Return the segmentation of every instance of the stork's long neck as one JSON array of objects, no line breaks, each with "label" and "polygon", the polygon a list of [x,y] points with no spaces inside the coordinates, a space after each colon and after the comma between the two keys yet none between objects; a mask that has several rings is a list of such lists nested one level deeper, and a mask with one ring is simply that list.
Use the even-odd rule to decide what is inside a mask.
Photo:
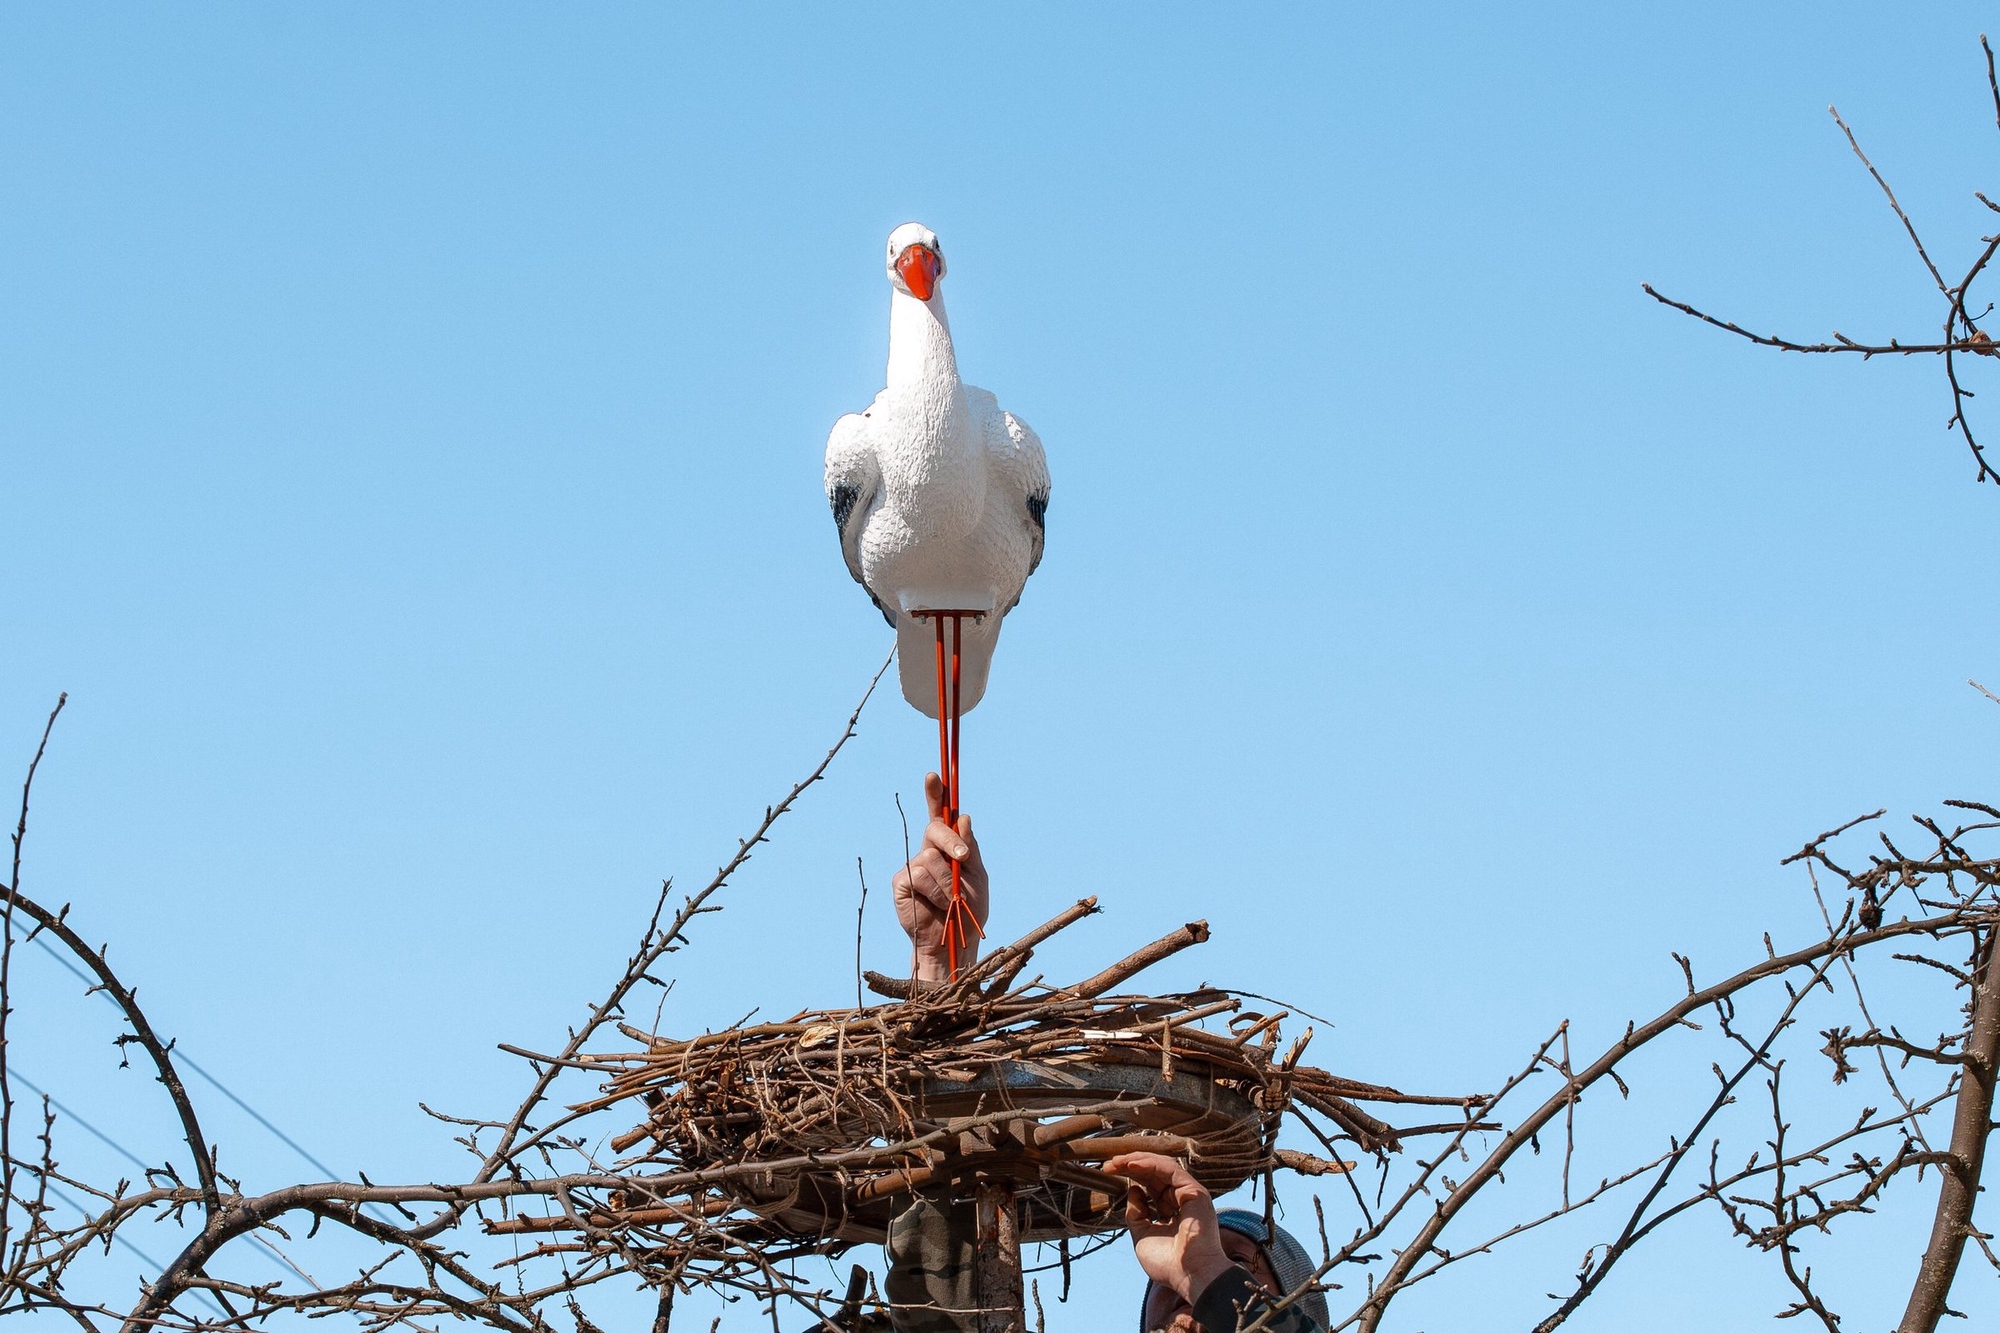
[{"label": "stork's long neck", "polygon": [[933,295],[931,301],[921,301],[904,291],[892,289],[889,353],[885,383],[892,393],[943,385],[956,394],[959,382],[954,348],[941,292]]},{"label": "stork's long neck", "polygon": [[920,526],[959,533],[971,531],[983,512],[985,472],[972,446],[966,402],[941,293],[926,302],[900,290],[893,290],[886,389],[898,415],[913,425],[912,455],[902,461],[907,492],[899,497],[905,513]]}]

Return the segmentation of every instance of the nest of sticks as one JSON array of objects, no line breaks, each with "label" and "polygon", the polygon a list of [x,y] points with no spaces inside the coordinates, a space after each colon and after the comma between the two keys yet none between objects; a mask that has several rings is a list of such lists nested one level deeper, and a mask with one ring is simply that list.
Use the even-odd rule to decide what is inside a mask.
[{"label": "nest of sticks", "polygon": [[[1005,1181],[1014,1191],[1021,1240],[1053,1240],[1122,1226],[1124,1183],[1098,1165],[1122,1152],[1156,1151],[1180,1158],[1217,1195],[1282,1170],[1314,1176],[1353,1170],[1343,1151],[1382,1156],[1411,1135],[1455,1131],[1479,1116],[1481,1098],[1411,1095],[1301,1063],[1312,1029],[1286,1044],[1281,1029],[1288,1012],[1251,1012],[1237,994],[1214,988],[1156,997],[1118,992],[1148,966],[1208,937],[1206,923],[1190,923],[1076,985],[1016,984],[1037,945],[1098,909],[1086,899],[951,980],[927,987],[866,973],[869,986],[890,1003],[801,1013],[791,1018],[675,1040],[622,1027],[642,1050],[583,1057],[609,1076],[601,1097],[573,1108],[582,1113],[630,1101],[645,1107],[644,1123],[613,1139],[616,1184],[596,1200],[570,1201],[561,1217],[514,1217],[489,1224],[496,1232],[586,1231],[667,1247],[725,1230],[735,1241],[790,1239],[824,1251],[884,1239],[889,1220],[920,1189],[969,1193],[976,1185]],[[1457,1117],[1441,1124],[1391,1125],[1384,1107],[1450,1107]],[[1276,1146],[1284,1117],[1303,1123],[1328,1157]]]}]

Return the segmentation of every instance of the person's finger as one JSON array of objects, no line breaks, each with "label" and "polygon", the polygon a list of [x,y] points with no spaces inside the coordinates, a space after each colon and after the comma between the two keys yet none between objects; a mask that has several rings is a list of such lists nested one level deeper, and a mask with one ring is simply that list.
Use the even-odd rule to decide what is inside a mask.
[{"label": "person's finger", "polygon": [[1174,1172],[1179,1167],[1175,1161],[1160,1154],[1148,1152],[1132,1152],[1116,1156],[1103,1163],[1103,1169],[1111,1173],[1121,1175],[1154,1194],[1170,1192]]},{"label": "person's finger", "polygon": [[927,851],[924,858],[913,865],[911,876],[911,890],[924,904],[941,916],[948,912],[950,904],[949,873],[939,861],[935,852]]},{"label": "person's finger", "polygon": [[948,874],[951,858],[948,850],[955,842],[955,836],[948,832],[942,822],[938,821],[926,826],[922,838],[910,860],[905,863],[904,869],[912,871],[920,867],[928,868],[933,874],[941,870]]},{"label": "person's finger", "polygon": [[924,781],[924,791],[930,819],[935,821],[942,818],[944,811],[944,801],[945,793],[943,780],[936,772],[926,773]]},{"label": "person's finger", "polygon": [[1128,1186],[1125,1208],[1125,1222],[1128,1229],[1136,1236],[1152,1224],[1151,1210],[1146,1193],[1142,1188],[1136,1185]]},{"label": "person's finger", "polygon": [[953,832],[942,818],[931,821],[924,831],[924,841],[927,847],[934,848],[941,854],[952,859],[963,860],[969,856],[971,849],[959,833]]},{"label": "person's finger", "polygon": [[1141,1185],[1150,1194],[1155,1218],[1164,1223],[1174,1223],[1188,1215],[1191,1206],[1198,1215],[1204,1201],[1209,1199],[1208,1191],[1193,1177],[1181,1160],[1160,1154],[1140,1153],[1117,1159],[1117,1167],[1107,1163],[1106,1167]]},{"label": "person's finger", "polygon": [[1128,1187],[1125,1212],[1125,1224],[1135,1241],[1172,1234],[1176,1219],[1161,1208],[1158,1199],[1142,1185],[1133,1184]]},{"label": "person's finger", "polygon": [[1206,1189],[1192,1175],[1180,1160],[1163,1156],[1159,1159],[1164,1168],[1157,1188],[1177,1216],[1191,1204],[1209,1197]]},{"label": "person's finger", "polygon": [[919,892],[933,883],[938,877],[938,871],[946,865],[937,850],[927,847],[897,871],[892,878],[892,884],[898,891]]}]

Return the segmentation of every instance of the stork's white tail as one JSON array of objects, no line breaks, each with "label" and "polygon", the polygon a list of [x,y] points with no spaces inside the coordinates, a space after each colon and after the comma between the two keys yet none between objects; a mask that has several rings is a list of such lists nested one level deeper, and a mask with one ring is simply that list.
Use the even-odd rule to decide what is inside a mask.
[{"label": "stork's white tail", "polygon": [[[900,683],[906,700],[926,716],[935,719],[940,717],[937,666],[937,632],[933,619],[906,612],[898,616],[897,642]],[[961,713],[970,712],[983,696],[1001,622],[1001,616],[989,613],[981,616],[965,615],[961,621],[959,652],[959,692]],[[949,678],[951,627],[946,623],[946,673]]]}]

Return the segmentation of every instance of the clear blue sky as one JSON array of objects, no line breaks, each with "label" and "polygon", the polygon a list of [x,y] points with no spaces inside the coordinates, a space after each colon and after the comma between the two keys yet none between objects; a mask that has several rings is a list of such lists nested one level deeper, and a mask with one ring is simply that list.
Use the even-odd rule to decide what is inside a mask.
[{"label": "clear blue sky", "polygon": [[[58,690],[72,694],[40,787],[25,885],[104,940],[163,1028],[326,1160],[379,1179],[450,1174],[455,1150],[414,1104],[485,1113],[509,1104],[524,1074],[494,1043],[550,1044],[619,966],[661,876],[698,884],[831,739],[890,638],[840,563],[818,480],[826,428],[878,388],[886,338],[882,237],[910,217],[941,233],[963,368],[1041,432],[1055,479],[1047,559],[1004,635],[989,697],[966,723],[967,798],[989,850],[1004,935],[1091,891],[1109,911],[1047,956],[1052,973],[1081,972],[1197,914],[1216,939],[1159,973],[1161,986],[1211,979],[1286,995],[1337,1020],[1313,1055],[1344,1074],[1438,1091],[1489,1087],[1563,1016],[1592,1047],[1678,992],[1670,947],[1714,972],[1812,924],[1803,883],[1778,858],[1856,812],[1993,797],[2000,713],[1963,683],[2000,676],[1990,572],[2000,490],[1974,486],[1934,365],[1814,361],[1756,350],[1652,304],[1640,282],[1794,335],[1927,336],[1938,298],[1824,108],[1838,101],[1951,271],[1970,260],[1999,148],[1970,6],[1066,8],[568,7],[12,6],[0,18],[0,525],[0,773],[20,767]],[[891,691],[871,706],[858,741],[702,927],[662,1024],[679,1031],[850,997],[856,856],[885,888],[931,735]],[[1615,1281],[1582,1329],[1756,1328],[1787,1301],[1773,1267],[1704,1214]],[[148,1154],[169,1149],[157,1088],[115,1065],[108,1014],[33,953],[21,961],[20,1064]],[[1409,1300],[1404,1327],[1525,1326],[1610,1216]],[[1094,1262],[1053,1328],[1117,1327],[1136,1298],[1124,1253]],[[218,1103],[225,1166],[272,1185],[302,1168]],[[903,961],[884,893],[869,902],[869,964]],[[1903,1285],[1916,1251],[1905,1227],[1873,1253],[1884,1291]],[[1888,1315],[1864,1259],[1838,1290],[1871,1327]],[[1968,1265],[1962,1309],[1995,1311],[1991,1280]],[[1657,1066],[1662,1099],[1707,1056]],[[68,1160],[114,1171],[80,1135]]]}]

